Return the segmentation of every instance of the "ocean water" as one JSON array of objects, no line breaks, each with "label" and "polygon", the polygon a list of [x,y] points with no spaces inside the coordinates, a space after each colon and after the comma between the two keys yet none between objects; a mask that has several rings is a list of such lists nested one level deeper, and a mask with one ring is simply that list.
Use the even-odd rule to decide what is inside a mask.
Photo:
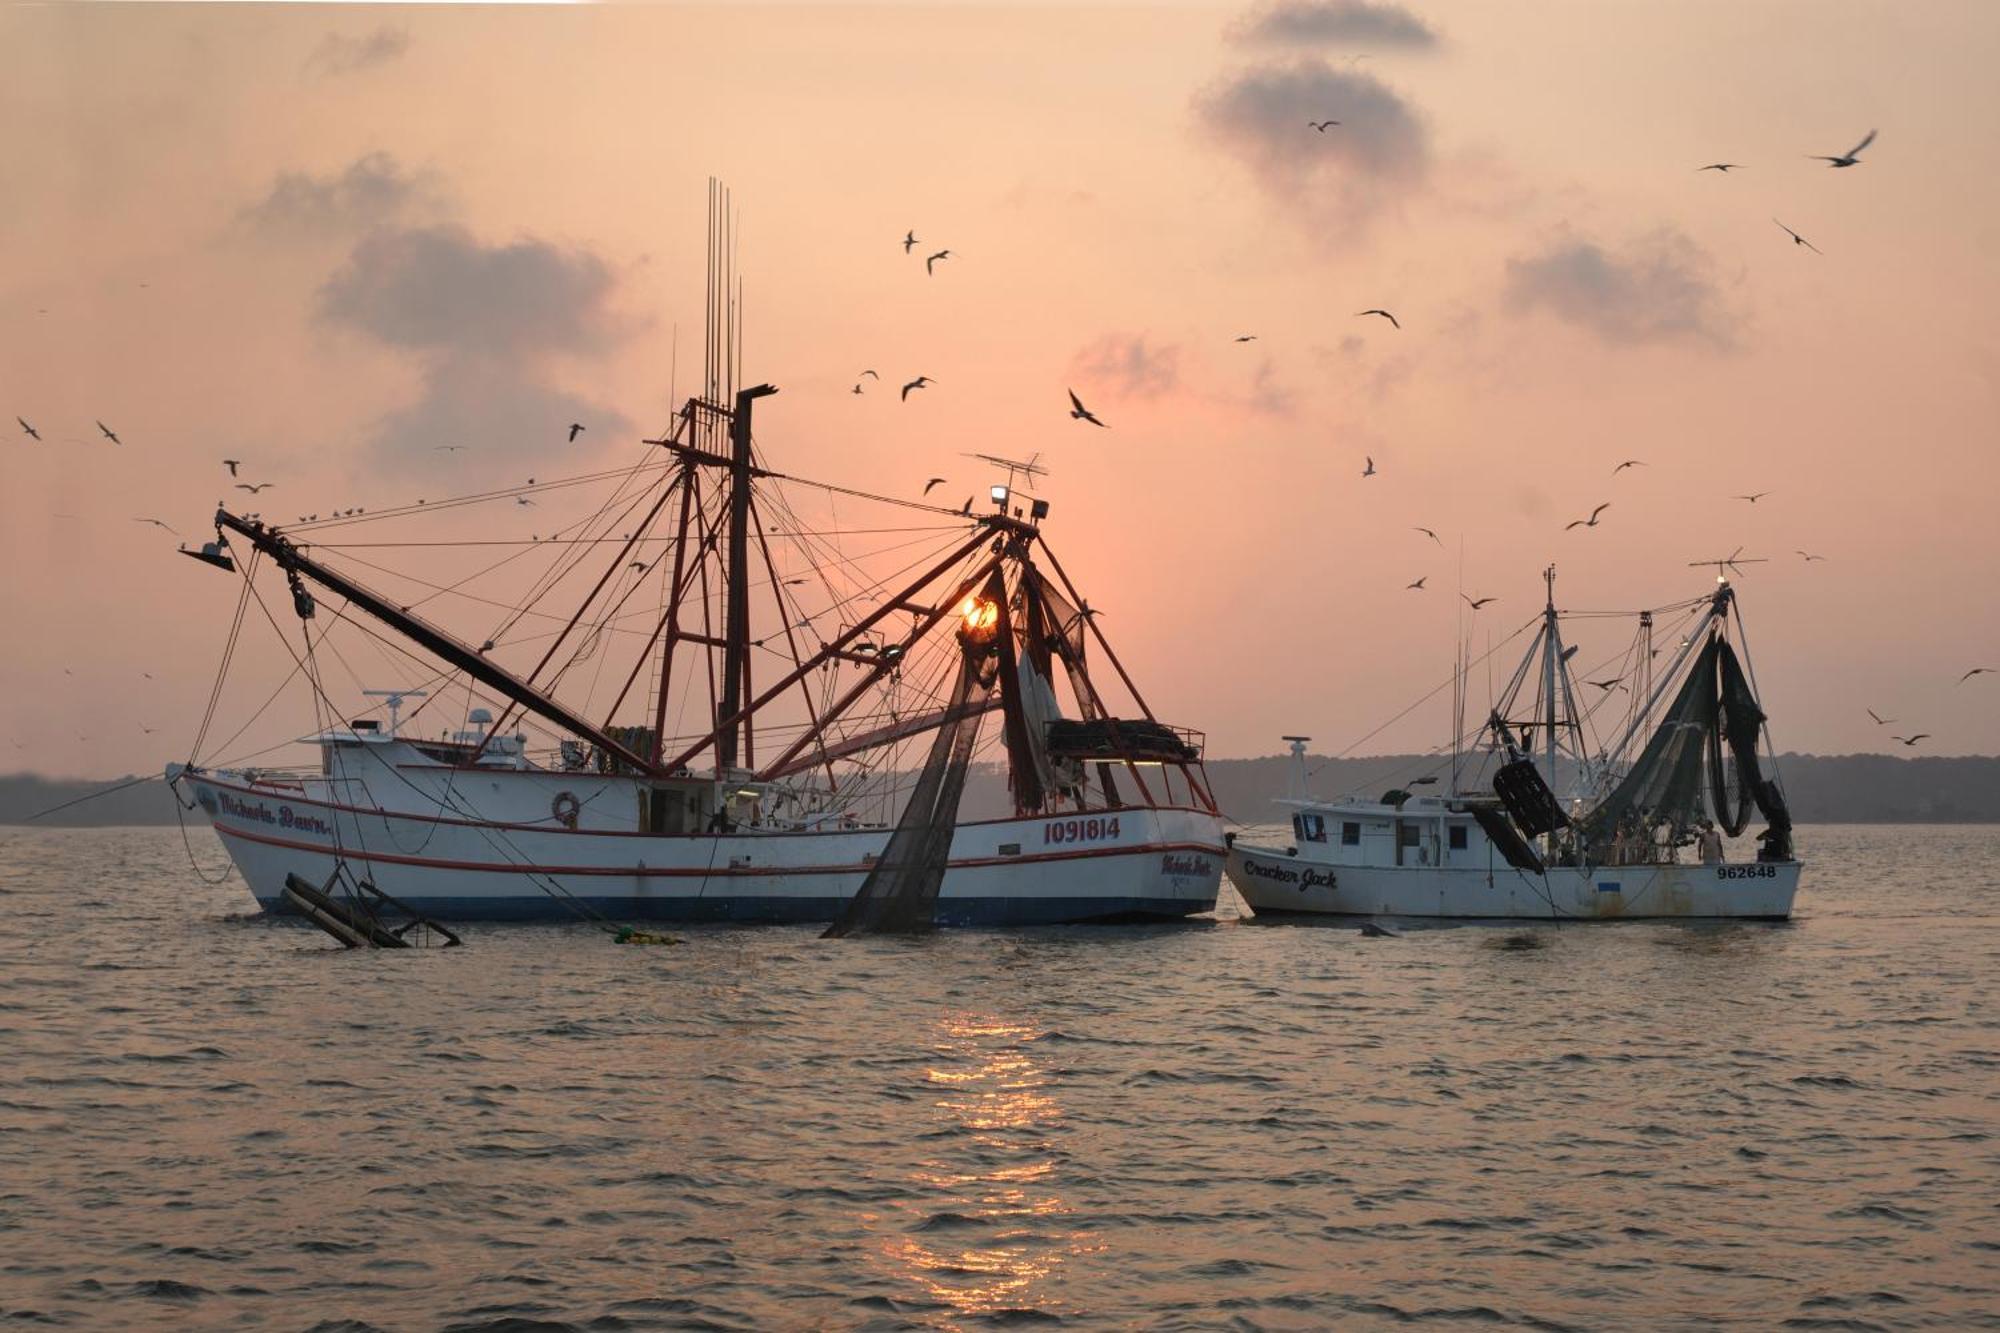
[{"label": "ocean water", "polygon": [[[689,930],[675,948],[617,947],[591,928],[470,928],[463,950],[348,954],[314,931],[257,917],[239,883],[204,883],[174,830],[0,831],[0,1327],[327,1329],[978,1328],[1012,1323],[1158,1329],[1496,1325],[1584,1329],[1730,1326],[1865,1329],[2000,1327],[2000,827],[1817,827],[1799,837],[1810,864],[1792,925],[1442,928],[1371,940],[1344,926],[1218,922],[827,941],[799,928]],[[193,858],[211,876],[225,861],[205,831]]]}]

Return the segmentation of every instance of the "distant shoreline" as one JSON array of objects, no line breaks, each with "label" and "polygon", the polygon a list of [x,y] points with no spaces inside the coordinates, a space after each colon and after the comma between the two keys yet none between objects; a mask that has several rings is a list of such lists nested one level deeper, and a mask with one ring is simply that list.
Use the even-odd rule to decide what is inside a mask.
[{"label": "distant shoreline", "polygon": [[[1936,757],[1865,754],[1830,756],[1783,754],[1775,761],[1795,818],[1800,824],[2000,824],[2000,756]],[[163,781],[135,775],[98,781],[59,780],[21,774],[0,777],[0,826],[59,827],[149,827],[175,824],[176,806]],[[1210,760],[1207,769],[1215,796],[1226,813],[1244,822],[1261,823],[1283,818],[1273,802],[1287,794],[1293,779],[1293,762],[1285,755],[1258,758]],[[1309,790],[1314,796],[1377,795],[1427,773],[1448,771],[1449,759],[1437,756],[1389,755],[1346,759],[1308,756]],[[968,782],[963,809],[969,818],[1001,813],[1006,805],[1004,777],[987,765]],[[31,815],[134,781],[124,790],[85,800],[30,824]]]}]

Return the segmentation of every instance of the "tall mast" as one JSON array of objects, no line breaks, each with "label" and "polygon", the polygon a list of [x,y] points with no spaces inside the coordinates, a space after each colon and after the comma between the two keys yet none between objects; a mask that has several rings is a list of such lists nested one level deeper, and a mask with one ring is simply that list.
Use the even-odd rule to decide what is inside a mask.
[{"label": "tall mast", "polygon": [[[748,548],[752,471],[751,454],[753,401],[777,392],[775,387],[765,383],[737,392],[730,427],[732,449],[724,670],[718,720],[735,719],[741,710],[749,650],[749,567]],[[746,734],[752,723],[746,715],[739,724],[732,721],[717,738],[717,773],[723,777],[737,765],[739,734]]]},{"label": "tall mast", "polygon": [[1560,648],[1557,615],[1553,602],[1554,565],[1545,568],[1547,595],[1543,636],[1545,754],[1548,780],[1552,790],[1556,786],[1557,732],[1558,721],[1557,698],[1557,676]]}]

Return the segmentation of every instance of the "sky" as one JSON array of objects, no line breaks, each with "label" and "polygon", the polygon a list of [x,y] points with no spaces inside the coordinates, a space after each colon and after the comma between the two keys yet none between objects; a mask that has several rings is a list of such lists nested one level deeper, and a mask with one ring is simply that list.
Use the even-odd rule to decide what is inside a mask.
[{"label": "sky", "polygon": [[[1311,734],[1317,752],[1423,750],[1448,735],[1441,707],[1380,727],[1447,676],[1460,635],[1482,648],[1533,615],[1551,562],[1565,608],[1631,609],[1699,596],[1713,576],[1687,562],[1743,549],[1739,590],[1776,744],[1813,753],[2000,754],[2000,676],[1958,677],[2000,662],[2000,430],[2000,84],[2000,8],[1984,3],[1412,3],[1298,0],[1278,4],[397,6],[21,5],[0,6],[0,188],[0,544],[0,769],[101,777],[184,759],[207,705],[236,592],[147,517],[198,541],[219,497],[278,515],[393,503],[627,464],[690,388],[701,324],[706,181],[725,179],[738,209],[747,378],[781,386],[757,411],[759,446],[771,466],[901,496],[944,474],[954,500],[991,479],[963,454],[1043,455],[1050,538],[1161,717],[1205,731],[1212,758],[1277,753],[1280,733]],[[220,711],[231,728],[252,716],[288,662],[267,627],[247,640]],[[251,738],[305,733],[311,714],[292,700],[255,723]],[[1584,623],[1586,661],[1617,650],[1630,626]],[[1845,150],[1880,130],[1853,169],[1808,159]],[[225,457],[271,494],[232,492]],[[1068,417],[1073,388],[1109,429]],[[892,386],[921,373],[936,384],[899,402]],[[1470,620],[1461,593],[1499,599]],[[850,393],[864,365],[885,385]],[[1608,501],[1597,527],[1564,529]]]}]

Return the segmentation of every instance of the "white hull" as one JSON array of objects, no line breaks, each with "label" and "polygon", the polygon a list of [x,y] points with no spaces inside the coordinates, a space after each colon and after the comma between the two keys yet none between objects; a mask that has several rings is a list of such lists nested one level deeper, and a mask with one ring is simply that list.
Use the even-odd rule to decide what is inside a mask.
[{"label": "white hull", "polygon": [[[825,922],[833,920],[858,889],[890,836],[888,828],[742,829],[732,833],[651,834],[636,829],[637,784],[624,777],[530,771],[414,769],[402,785],[441,797],[400,812],[375,807],[364,785],[327,779],[263,780],[237,773],[197,771],[177,777],[176,788],[205,812],[254,895],[267,909],[283,910],[281,893],[287,873],[324,883],[342,858],[354,873],[426,914],[449,920],[567,920],[579,912],[567,899],[622,921]],[[965,823],[956,829],[935,915],[943,925],[1027,925],[1141,917],[1182,917],[1214,908],[1225,854],[1220,817],[1201,810],[1130,808],[1106,813]],[[575,828],[549,816],[556,792],[576,802]]]},{"label": "white hull", "polygon": [[1624,919],[1784,919],[1790,916],[1802,866],[1797,861],[1550,868],[1541,876],[1500,863],[1490,866],[1380,866],[1336,864],[1277,848],[1237,843],[1228,854],[1229,879],[1254,912],[1477,920]]}]

